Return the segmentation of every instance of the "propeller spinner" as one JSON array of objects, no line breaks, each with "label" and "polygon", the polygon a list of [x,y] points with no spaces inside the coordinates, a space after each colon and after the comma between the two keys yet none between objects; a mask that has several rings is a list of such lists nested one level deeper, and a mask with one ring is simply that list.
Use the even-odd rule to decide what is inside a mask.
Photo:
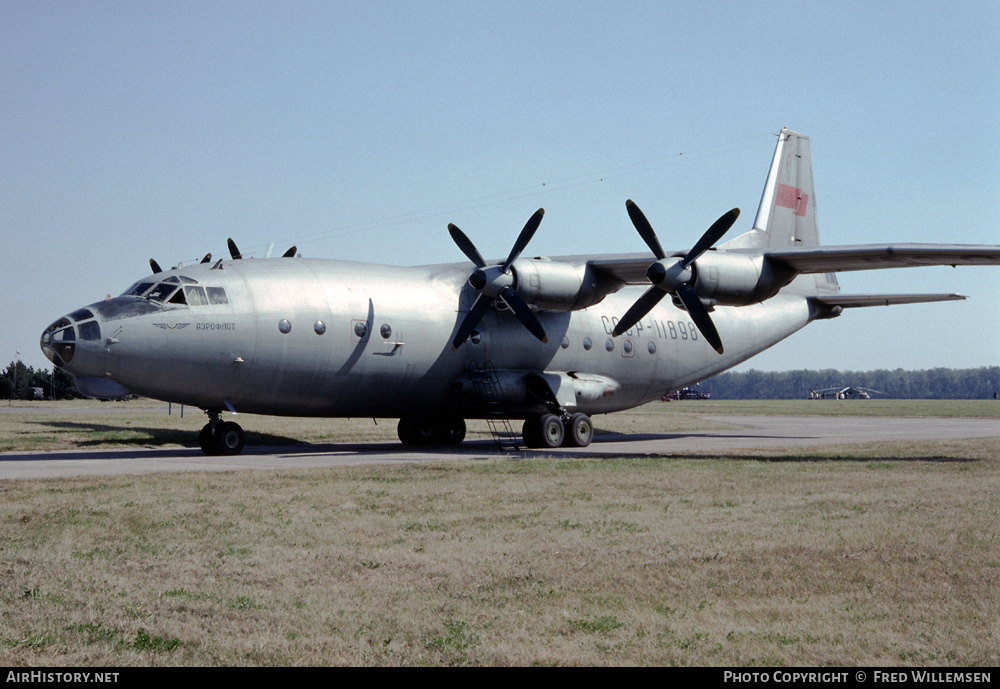
[{"label": "propeller spinner", "polygon": [[472,333],[492,304],[500,300],[535,337],[544,343],[548,341],[545,332],[534,313],[513,287],[514,277],[510,271],[512,265],[526,246],[539,226],[545,210],[540,208],[531,216],[519,235],[507,259],[500,265],[488,265],[469,238],[454,224],[448,225],[450,235],[461,250],[477,267],[470,276],[469,283],[480,294],[458,329],[452,344],[452,351],[456,350]]},{"label": "propeller spinner", "polygon": [[626,200],[626,209],[639,234],[654,253],[658,260],[647,268],[647,276],[652,285],[620,319],[612,334],[617,336],[630,329],[650,312],[667,293],[675,294],[687,310],[699,331],[718,353],[722,354],[724,350],[721,340],[708,312],[698,296],[692,284],[694,273],[691,266],[702,254],[713,246],[734,224],[740,213],[739,209],[734,208],[718,219],[683,258],[666,256],[652,227],[642,212],[632,200]]}]

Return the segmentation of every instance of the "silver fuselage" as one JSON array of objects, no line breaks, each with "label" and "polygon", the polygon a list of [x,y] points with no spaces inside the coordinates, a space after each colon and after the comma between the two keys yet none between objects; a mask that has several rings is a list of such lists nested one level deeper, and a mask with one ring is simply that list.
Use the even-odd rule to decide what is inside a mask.
[{"label": "silver fuselage", "polygon": [[[78,331],[89,330],[89,340],[77,335],[63,367],[82,382],[104,381],[106,388],[208,409],[292,416],[391,418],[448,414],[473,419],[482,412],[460,389],[462,377],[487,365],[501,372],[553,372],[563,376],[590,375],[609,381],[602,394],[567,399],[565,407],[593,415],[635,407],[740,363],[806,325],[811,318],[807,298],[791,289],[761,304],[715,308],[712,316],[727,346],[721,356],[699,336],[686,312],[666,299],[627,334],[611,337],[618,316],[635,300],[639,288],[626,288],[585,309],[537,313],[549,339],[543,345],[508,313],[491,309],[471,339],[453,352],[450,341],[476,294],[467,284],[470,268],[467,263],[412,267],[388,266],[319,259],[285,258],[228,261],[212,266],[203,263],[150,276],[139,283],[191,285],[225,290],[225,303],[175,304],[139,296],[121,296],[88,306],[94,325],[85,328],[69,317]],[[507,414],[520,418],[543,407],[535,400],[511,394],[507,400]]]}]

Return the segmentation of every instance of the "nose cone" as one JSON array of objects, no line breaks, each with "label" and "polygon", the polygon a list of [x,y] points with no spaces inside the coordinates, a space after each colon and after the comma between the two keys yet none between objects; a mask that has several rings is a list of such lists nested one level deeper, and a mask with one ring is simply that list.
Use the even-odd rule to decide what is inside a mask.
[{"label": "nose cone", "polygon": [[[101,325],[90,308],[82,308],[56,321],[43,331],[40,342],[41,349],[48,359],[58,366],[75,375],[81,370],[81,364],[87,365],[80,361],[81,353],[100,351],[101,345]],[[84,359],[93,359],[93,356],[84,355]]]},{"label": "nose cone", "polygon": [[103,345],[101,338],[101,324],[90,309],[83,308],[55,321],[41,335],[40,346],[46,357],[54,364],[75,377],[78,390],[86,396],[106,399],[128,396],[129,391],[117,383],[105,377],[101,361]]},{"label": "nose cone", "polygon": [[40,346],[46,357],[57,366],[67,369],[74,359],[76,352],[76,329],[69,317],[63,317],[50,325],[41,335]]}]

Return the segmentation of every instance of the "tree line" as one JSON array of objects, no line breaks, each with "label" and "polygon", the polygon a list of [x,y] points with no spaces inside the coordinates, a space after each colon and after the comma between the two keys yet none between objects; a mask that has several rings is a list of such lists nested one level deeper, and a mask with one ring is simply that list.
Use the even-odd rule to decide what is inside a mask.
[{"label": "tree line", "polygon": [[859,371],[819,370],[798,370],[778,372],[751,370],[743,372],[726,372],[701,383],[701,387],[710,392],[713,398],[726,399],[806,399],[814,391],[852,387],[873,391],[870,397],[878,399],[992,399],[1000,387],[1000,366],[962,369],[942,368],[909,371],[904,369]]},{"label": "tree line", "polygon": [[82,397],[75,385],[74,378],[58,367],[54,367],[54,372],[46,369],[37,370],[19,361],[9,363],[0,376],[0,400],[23,399],[72,399]]}]

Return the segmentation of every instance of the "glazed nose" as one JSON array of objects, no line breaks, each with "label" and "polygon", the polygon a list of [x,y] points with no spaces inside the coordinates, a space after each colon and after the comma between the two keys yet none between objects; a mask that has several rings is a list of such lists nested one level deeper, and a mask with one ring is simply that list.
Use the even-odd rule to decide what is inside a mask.
[{"label": "glazed nose", "polygon": [[40,340],[40,347],[47,358],[57,366],[69,370],[77,354],[77,347],[80,342],[95,342],[101,340],[101,332],[100,325],[91,311],[84,308],[76,311],[56,321],[43,331]]}]

